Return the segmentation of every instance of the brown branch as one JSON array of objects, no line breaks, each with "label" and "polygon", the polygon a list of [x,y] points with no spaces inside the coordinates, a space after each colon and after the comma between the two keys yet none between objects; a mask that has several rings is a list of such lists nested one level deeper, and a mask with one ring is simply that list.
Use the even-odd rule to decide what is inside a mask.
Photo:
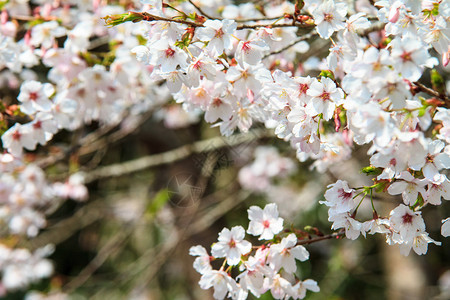
[{"label": "brown branch", "polygon": [[204,27],[204,25],[197,23],[196,23],[189,21],[178,19],[174,19],[163,17],[158,16],[145,12],[141,12],[143,13],[137,13],[135,14],[140,14],[144,17],[143,20],[146,21],[161,21],[177,23],[184,24],[193,27]]},{"label": "brown branch", "polygon": [[293,42],[280,49],[269,53],[263,56],[262,59],[265,59],[273,55],[279,54],[280,53],[294,46],[298,43],[302,41],[306,40],[314,36],[315,35],[317,35],[317,32],[311,32],[309,33],[304,35],[299,38]]},{"label": "brown branch", "polygon": [[297,245],[305,245],[310,244],[321,241],[335,238],[337,239],[345,234],[345,232],[346,231],[342,230],[341,231],[333,233],[328,235],[322,236],[315,238],[305,240],[301,240],[297,242]]},{"label": "brown branch", "polygon": [[237,26],[237,30],[248,29],[256,29],[265,27],[270,28],[279,28],[288,27],[307,28],[311,28],[316,26],[314,25],[305,24],[297,23],[285,23],[281,24],[245,24]]},{"label": "brown branch", "polygon": [[[312,25],[297,23],[284,23],[282,24],[244,24],[237,26],[236,30],[249,29],[256,29],[265,27],[272,28],[292,27],[305,28],[310,28],[316,25]],[[144,16],[143,21],[161,21],[177,23],[187,25],[196,28],[205,26],[202,24],[189,21],[164,17],[157,16],[146,12],[140,13]]]},{"label": "brown branch", "polygon": [[420,91],[428,94],[432,96],[443,100],[444,101],[447,108],[450,108],[450,98],[444,94],[440,93],[437,91],[431,88],[427,87],[421,83],[416,81],[417,82],[413,82],[413,83]]}]

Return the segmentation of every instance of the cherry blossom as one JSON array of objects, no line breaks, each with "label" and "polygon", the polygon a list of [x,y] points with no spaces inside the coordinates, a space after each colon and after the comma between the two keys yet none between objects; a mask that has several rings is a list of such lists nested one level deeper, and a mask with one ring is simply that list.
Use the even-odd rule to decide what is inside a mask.
[{"label": "cherry blossom", "polygon": [[253,206],[248,209],[248,214],[250,221],[249,228],[247,231],[248,233],[259,237],[260,240],[269,240],[273,238],[275,234],[279,233],[283,228],[283,219],[278,217],[278,212],[276,204],[269,204],[264,207],[264,210],[256,206]]},{"label": "cherry blossom", "polygon": [[275,244],[270,247],[269,260],[271,266],[276,270],[283,268],[285,272],[289,273],[293,273],[296,269],[296,265],[295,260],[306,261],[309,257],[309,253],[302,245],[296,246],[297,238],[293,233],[282,239],[282,240],[279,244]]},{"label": "cherry blossom", "polygon": [[237,265],[241,259],[241,255],[247,254],[251,249],[252,244],[244,239],[245,235],[245,231],[243,227],[239,226],[236,226],[230,229],[224,228],[219,234],[218,243],[214,244],[211,250],[212,255],[216,257],[226,257],[228,265]]}]

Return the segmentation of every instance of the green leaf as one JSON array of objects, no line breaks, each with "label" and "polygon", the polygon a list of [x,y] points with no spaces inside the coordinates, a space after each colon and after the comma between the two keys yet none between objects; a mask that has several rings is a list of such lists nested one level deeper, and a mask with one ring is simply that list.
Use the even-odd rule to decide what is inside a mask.
[{"label": "green leaf", "polygon": [[381,174],[383,169],[372,166],[368,166],[361,169],[361,173],[368,175],[375,175],[377,176]]},{"label": "green leaf", "polygon": [[146,213],[147,215],[154,216],[170,199],[169,191],[166,187],[165,189],[161,189],[150,202],[147,207],[146,209]]},{"label": "green leaf", "polygon": [[436,69],[432,69],[430,73],[431,73],[431,78],[432,88],[442,94],[445,90],[445,82],[443,78],[438,72]]},{"label": "green leaf", "polygon": [[9,0],[0,0],[0,10],[2,10],[7,3],[8,5]]},{"label": "green leaf", "polygon": [[108,15],[102,18],[105,22],[107,26],[112,27],[116,26],[118,25],[129,21],[134,22],[138,22],[143,20],[144,19],[144,15],[140,13],[134,12],[127,12],[129,13],[113,15]]},{"label": "green leaf", "polygon": [[332,79],[332,80],[336,80],[335,79],[334,73],[330,70],[322,70],[320,74],[320,76]]}]

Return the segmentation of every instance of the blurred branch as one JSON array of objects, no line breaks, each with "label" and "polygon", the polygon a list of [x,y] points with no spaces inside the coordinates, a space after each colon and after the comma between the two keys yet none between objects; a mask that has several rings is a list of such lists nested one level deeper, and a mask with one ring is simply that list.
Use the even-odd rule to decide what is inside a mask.
[{"label": "blurred branch", "polygon": [[336,239],[344,235],[345,234],[345,230],[341,230],[341,231],[333,233],[328,235],[322,236],[315,238],[303,240],[299,240],[297,243],[297,245],[305,245],[310,244],[321,241],[335,238]]},{"label": "blurred branch", "polygon": [[298,43],[302,41],[306,40],[318,34],[317,33],[317,32],[312,31],[302,36],[291,43],[280,49],[269,53],[263,56],[262,59],[265,59],[273,55],[279,54],[280,53],[294,46]]},{"label": "blurred branch", "polygon": [[75,212],[73,216],[63,220],[50,227],[35,238],[29,241],[22,241],[24,245],[20,245],[31,249],[37,249],[49,244],[58,244],[69,238],[79,230],[92,224],[103,217],[104,217],[104,212],[105,206],[99,201],[94,201],[84,206]]},{"label": "blurred branch", "polygon": [[106,147],[108,145],[114,143],[127,136],[138,128],[142,124],[152,116],[155,110],[151,110],[138,117],[137,121],[131,126],[122,126],[120,129],[109,135],[108,134],[117,127],[121,125],[119,124],[107,125],[99,128],[95,131],[81,138],[76,144],[71,146],[67,149],[56,154],[51,155],[36,162],[36,164],[42,168],[45,168],[55,164],[60,161],[68,159],[71,154],[85,155]]},{"label": "blurred branch", "polygon": [[204,16],[209,19],[217,19],[219,18],[214,18],[205,13],[202,9],[191,0],[188,0],[189,3],[193,6]]},{"label": "blurred branch", "polygon": [[134,230],[134,226],[130,224],[129,226],[112,236],[98,252],[94,259],[92,259],[88,265],[72,280],[65,285],[63,289],[64,289],[65,293],[70,293],[85,283],[92,275],[96,270],[102,266],[109,257],[120,250],[124,246],[126,241]]},{"label": "blurred branch", "polygon": [[122,163],[114,164],[107,166],[98,168],[86,174],[85,181],[87,183],[100,179],[109,177],[120,176],[139,171],[152,167],[174,162],[185,158],[196,153],[208,152],[225,147],[232,147],[243,143],[252,141],[264,137],[268,137],[273,135],[272,131],[265,129],[255,129],[247,133],[242,133],[229,137],[224,137],[220,136],[186,145],[180,147],[163,153],[146,156],[133,160]]}]

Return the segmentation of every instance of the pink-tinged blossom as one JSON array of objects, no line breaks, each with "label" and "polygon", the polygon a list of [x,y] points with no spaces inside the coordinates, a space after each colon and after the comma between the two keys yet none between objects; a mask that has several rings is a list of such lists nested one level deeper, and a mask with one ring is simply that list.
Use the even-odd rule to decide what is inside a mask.
[{"label": "pink-tinged blossom", "polygon": [[207,252],[205,248],[199,245],[195,246],[194,246],[189,249],[189,255],[194,256],[196,256],[193,266],[196,271],[202,275],[211,270],[212,270],[212,267],[210,263],[210,256]]},{"label": "pink-tinged blossom", "polygon": [[205,290],[214,287],[214,293],[213,295],[214,299],[224,299],[228,294],[232,295],[238,291],[238,287],[234,279],[229,276],[226,272],[222,271],[213,270],[209,270],[204,273],[201,278],[199,282],[200,287]]},{"label": "pink-tinged blossom", "polygon": [[218,258],[225,257],[229,265],[237,265],[241,260],[241,256],[246,254],[250,252],[252,246],[250,242],[244,240],[245,236],[245,229],[241,226],[236,226],[230,229],[224,228],[219,234],[218,241],[220,242],[214,244],[211,249],[211,252],[213,256]]},{"label": "pink-tinged blossom", "polygon": [[40,229],[46,227],[46,221],[44,215],[28,207],[24,207],[24,208],[17,212],[13,214],[11,218],[8,223],[9,228],[12,234],[25,234],[29,237],[34,237],[38,234]]},{"label": "pink-tinged blossom", "polygon": [[394,195],[402,194],[403,201],[407,205],[412,205],[416,202],[419,192],[425,199],[426,193],[424,187],[426,183],[424,180],[419,179],[415,178],[407,171],[403,171],[396,179],[396,181],[389,186],[387,190],[389,194]]},{"label": "pink-tinged blossom", "polygon": [[33,137],[39,145],[44,145],[51,140],[54,134],[58,132],[57,124],[54,119],[50,113],[39,112],[36,116],[34,120],[30,123],[29,123],[24,126],[29,126],[31,129],[31,133]]},{"label": "pink-tinged blossom", "polygon": [[344,95],[343,91],[339,88],[337,88],[335,83],[329,78],[322,77],[321,82],[314,80],[307,91],[307,95],[312,97],[310,101],[307,106],[307,112],[312,116],[320,114],[324,114],[323,115],[324,120],[328,120],[332,118],[334,111],[336,107],[343,103]]},{"label": "pink-tinged blossom", "polygon": [[329,213],[328,221],[333,222],[332,229],[337,229],[344,228],[346,236],[349,239],[354,240],[358,238],[361,233],[365,238],[366,232],[364,226],[364,224],[353,218],[348,212],[342,213],[335,213],[334,209],[330,208],[328,213]]},{"label": "pink-tinged blossom", "polygon": [[297,237],[293,233],[282,239],[280,243],[271,245],[269,255],[269,263],[272,268],[277,271],[283,268],[285,272],[290,273],[295,272],[297,268],[295,260],[305,261],[309,259],[309,253],[306,248],[300,245],[296,246],[297,242]]},{"label": "pink-tinged blossom", "polygon": [[21,103],[20,107],[22,111],[26,114],[33,114],[39,111],[47,112],[51,111],[52,103],[49,98],[55,91],[52,85],[48,83],[43,84],[40,82],[32,80],[33,81],[25,81],[22,85],[19,94],[17,98]]},{"label": "pink-tinged blossom", "polygon": [[257,65],[261,60],[263,56],[264,51],[268,51],[270,49],[266,43],[262,40],[251,40],[247,41],[240,41],[238,45],[236,50],[235,57],[238,63],[242,66],[244,66],[244,62],[251,65]]},{"label": "pink-tinged blossom", "polygon": [[202,24],[205,26],[196,30],[196,37],[203,41],[207,41],[208,43],[206,47],[207,50],[211,50],[215,56],[220,56],[224,50],[231,50],[233,46],[231,36],[235,31],[237,26],[236,22],[232,20],[225,19],[223,20],[208,20]]},{"label": "pink-tinged blossom", "polygon": [[427,253],[429,243],[433,243],[439,246],[442,244],[430,238],[428,233],[424,232],[417,232],[412,242],[406,242],[399,245],[400,249],[400,253],[405,256],[409,255],[411,249],[413,249],[415,253],[419,255],[423,255]]},{"label": "pink-tinged blossom", "polygon": [[[271,295],[272,293],[273,298],[278,299],[285,299],[287,295],[289,295],[293,294],[292,284],[287,280],[280,275],[281,274],[276,274],[274,278],[272,279],[272,283],[270,287]],[[295,261],[294,264],[295,266]]]},{"label": "pink-tinged blossom", "polygon": [[450,41],[450,31],[449,33],[447,22],[444,17],[441,15],[437,16],[436,20],[433,25],[434,25],[432,29],[428,31],[424,39],[425,42],[431,44],[436,51],[442,55],[448,52]]},{"label": "pink-tinged blossom", "polygon": [[53,185],[54,193],[59,197],[66,198],[64,199],[70,198],[77,201],[83,201],[87,200],[88,196],[88,190],[84,184],[84,176],[80,173],[73,173],[65,183],[60,183],[58,182]]},{"label": "pink-tinged blossom", "polygon": [[403,242],[410,243],[414,240],[417,232],[425,232],[425,224],[422,217],[420,212],[414,212],[408,207],[402,204],[397,207],[391,211],[389,221],[393,230],[397,232],[400,236]]},{"label": "pink-tinged blossom", "polygon": [[396,23],[398,20],[400,15],[400,11],[401,7],[404,7],[404,4],[400,1],[396,1],[390,8],[388,18],[389,22],[394,23]]},{"label": "pink-tinged blossom", "polygon": [[244,66],[234,66],[229,68],[226,75],[226,79],[232,83],[233,85],[235,95],[239,97],[244,97],[248,96],[248,88],[255,94],[260,92],[263,87],[263,84],[273,81],[270,71],[261,64],[254,66],[252,66],[244,63]]},{"label": "pink-tinged blossom", "polygon": [[425,66],[431,67],[435,64],[431,61],[429,61],[430,56],[427,50],[427,46],[416,36],[407,35],[402,38],[396,37],[389,45],[391,49],[391,54],[394,60],[394,66],[397,71],[401,73],[402,77],[411,81],[415,81],[419,79]]},{"label": "pink-tinged blossom", "polygon": [[248,209],[248,216],[250,221],[248,230],[247,231],[248,233],[256,236],[260,236],[258,240],[269,240],[273,239],[274,235],[280,232],[283,228],[283,218],[278,217],[278,213],[277,204],[272,203],[265,206],[264,210],[257,206],[253,206]]},{"label": "pink-tinged blossom", "polygon": [[47,49],[52,47],[54,42],[55,42],[55,38],[63,36],[66,32],[65,28],[59,25],[58,21],[49,21],[51,22],[46,22],[33,26],[31,33],[31,38],[30,42],[32,46],[37,46],[42,45],[40,46]]},{"label": "pink-tinged blossom", "polygon": [[383,153],[379,152],[374,154],[370,159],[370,163],[375,167],[384,168],[381,174],[377,176],[377,179],[391,179],[396,176],[399,176],[401,172],[406,170],[407,165],[404,159],[404,157],[400,152],[394,149],[388,153]]},{"label": "pink-tinged blossom", "polygon": [[372,235],[376,233],[388,234],[390,233],[389,226],[390,228],[389,220],[387,219],[380,218],[376,218],[369,221],[364,222],[362,226],[367,233],[372,234]]},{"label": "pink-tinged blossom", "polygon": [[3,134],[1,138],[3,146],[3,148],[7,149],[9,153],[15,156],[21,156],[24,148],[28,150],[34,150],[36,146],[35,140],[33,137],[29,127],[17,123],[10,128]]},{"label": "pink-tinged blossom", "polygon": [[444,176],[438,172],[442,169],[450,169],[450,156],[447,151],[441,152],[445,148],[445,143],[439,140],[433,140],[428,145],[428,154],[426,160],[425,166],[423,166],[422,171],[425,178],[432,181],[438,181],[440,176]]},{"label": "pink-tinged blossom", "polygon": [[203,51],[199,56],[194,59],[189,65],[187,71],[187,82],[186,84],[193,87],[198,87],[200,80],[203,76],[209,80],[214,80],[218,72],[223,69],[223,66],[218,64],[212,59],[208,55],[207,57]]},{"label": "pink-tinged blossom", "polygon": [[248,260],[244,262],[245,271],[240,274],[236,278],[239,282],[240,286],[245,290],[247,290],[257,297],[266,292],[268,288],[264,286],[266,281],[268,280],[264,278],[270,278],[275,275],[275,271],[266,264],[266,259],[270,248],[262,247],[256,251],[255,256],[249,256]]},{"label": "pink-tinged blossom", "polygon": [[224,121],[229,119],[232,116],[233,112],[233,108],[231,104],[229,103],[234,100],[233,99],[232,97],[223,97],[225,98],[217,97],[213,97],[209,103],[209,104],[206,109],[205,116],[205,121],[211,123],[213,123],[220,119]]},{"label": "pink-tinged blossom", "polygon": [[178,65],[182,68],[186,68],[188,55],[184,51],[177,47],[169,44],[167,40],[162,39],[152,44],[151,47],[152,57],[154,65],[160,65],[161,72],[166,73],[175,71]]},{"label": "pink-tinged blossom", "polygon": [[354,197],[356,193],[354,189],[350,189],[346,181],[338,180],[337,182],[328,186],[328,189],[325,193],[325,197],[326,201],[319,202],[333,208],[333,211],[337,214],[351,211],[355,208],[356,204]]},{"label": "pink-tinged blossom", "polygon": [[320,289],[316,281],[311,279],[307,279],[305,280],[301,280],[296,283],[292,288],[293,292],[294,293],[290,295],[293,299],[304,299],[308,290],[314,292],[320,292]]},{"label": "pink-tinged blossom", "polygon": [[317,26],[316,25],[316,29],[322,39],[328,39],[334,32],[345,28],[345,24],[344,20],[347,13],[347,5],[344,3],[336,3],[330,0],[326,0],[320,4],[317,8],[312,11],[312,14],[314,18],[314,22]]},{"label": "pink-tinged blossom", "polygon": [[43,278],[49,277],[53,272],[53,265],[49,260],[44,258],[50,255],[54,251],[54,247],[51,245],[46,245],[45,247],[37,249],[33,254],[27,249],[20,248],[12,250],[5,250],[6,246],[0,245],[0,254],[6,254],[6,257],[1,257],[5,260],[2,263],[2,285],[8,290],[16,290],[24,288],[33,283]]},{"label": "pink-tinged blossom", "polygon": [[439,179],[438,181],[432,181],[428,183],[425,199],[427,203],[429,203],[433,205],[440,205],[441,203],[441,198],[444,198],[446,200],[450,200],[450,182],[445,175],[442,175]]}]

